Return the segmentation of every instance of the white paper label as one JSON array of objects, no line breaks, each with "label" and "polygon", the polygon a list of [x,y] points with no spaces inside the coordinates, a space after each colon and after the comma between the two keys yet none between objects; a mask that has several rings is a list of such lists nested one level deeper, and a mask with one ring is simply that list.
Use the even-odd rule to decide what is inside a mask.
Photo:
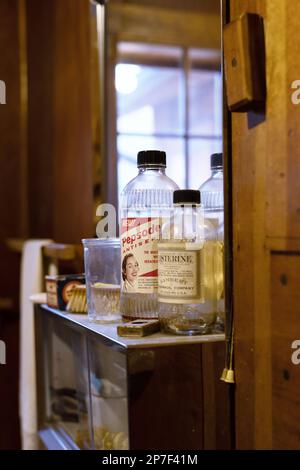
[{"label": "white paper label", "polygon": [[199,303],[203,302],[202,296],[201,275],[201,250],[182,250],[182,244],[180,244],[181,249],[174,249],[174,244],[171,250],[166,247],[159,250],[158,270],[159,272],[158,299],[160,302],[185,304],[192,303]]},{"label": "white paper label", "polygon": [[149,294],[157,292],[158,280],[158,253],[157,244],[159,237],[161,227],[159,218],[128,218],[122,220],[121,230],[122,270],[121,274],[122,278],[122,292],[139,293],[144,293]]}]

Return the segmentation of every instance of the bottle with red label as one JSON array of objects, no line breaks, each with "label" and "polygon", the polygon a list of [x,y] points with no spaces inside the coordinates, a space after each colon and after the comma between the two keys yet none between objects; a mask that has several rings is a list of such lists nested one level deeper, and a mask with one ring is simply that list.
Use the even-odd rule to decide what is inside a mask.
[{"label": "bottle with red label", "polygon": [[148,319],[158,317],[157,291],[158,287],[158,253],[157,244],[160,237],[162,225],[166,219],[170,217],[173,203],[173,192],[179,188],[165,173],[166,165],[166,153],[161,151],[153,150],[139,152],[137,162],[139,172],[136,178],[129,182],[121,193],[120,204],[121,217],[120,224],[121,252],[121,312],[124,319],[129,320],[140,318]]}]

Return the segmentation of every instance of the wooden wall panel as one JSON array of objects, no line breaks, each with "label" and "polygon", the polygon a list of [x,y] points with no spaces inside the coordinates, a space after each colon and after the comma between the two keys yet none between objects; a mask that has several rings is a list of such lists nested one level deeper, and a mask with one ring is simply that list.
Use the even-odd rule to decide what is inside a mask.
[{"label": "wooden wall panel", "polygon": [[109,4],[108,11],[111,18],[109,22],[109,33],[116,35],[118,40],[125,41],[150,42],[155,44],[162,44],[177,45],[181,46],[220,49],[221,33],[221,28],[220,11],[214,14],[197,12],[186,9],[182,11],[164,8],[157,8],[153,6],[126,4],[114,4]]},{"label": "wooden wall panel", "polygon": [[300,238],[300,187],[299,183],[300,179],[300,150],[299,146],[300,132],[300,105],[293,104],[291,100],[291,95],[295,90],[290,89],[292,82],[296,80],[300,80],[300,68],[299,53],[300,45],[299,24],[300,6],[299,2],[283,2],[286,4],[285,17],[285,23],[287,26],[285,40],[285,50],[287,63],[286,72],[286,79],[284,88],[286,92],[287,121],[286,130],[286,138],[287,142],[286,153],[286,158],[287,170],[286,177],[287,201],[286,212],[278,214],[278,217],[287,219],[287,230],[286,234],[288,238]]},{"label": "wooden wall panel", "polygon": [[300,445],[300,365],[293,364],[291,356],[294,351],[291,346],[295,340],[300,340],[299,316],[300,306],[299,276],[300,270],[300,253],[279,253],[273,252],[271,259],[271,318],[272,340],[272,398],[273,418],[272,433],[273,447],[277,449],[299,449]]},{"label": "wooden wall panel", "polygon": [[0,0],[0,45],[1,49],[0,70],[0,79],[6,82],[6,105],[0,105],[0,250],[1,271],[0,278],[0,340],[5,341],[7,350],[7,364],[0,366],[0,420],[1,424],[0,443],[0,450],[17,450],[20,446],[18,404],[18,342],[18,300],[19,278],[19,258],[14,254],[9,252],[5,242],[8,237],[21,237],[26,236],[26,183],[23,179],[23,172],[24,168],[22,158],[27,158],[24,149],[24,134],[23,109],[21,82],[22,84],[21,70],[20,31],[20,19],[24,27],[24,17],[20,17],[21,2],[17,0]]},{"label": "wooden wall panel", "polygon": [[93,235],[93,168],[92,143],[91,76],[90,5],[89,0],[0,0],[0,79],[6,82],[7,105],[0,105],[0,251],[1,268],[0,287],[0,339],[6,339],[8,364],[0,369],[0,421],[5,423],[5,435],[0,436],[0,448],[16,448],[20,445],[18,423],[18,345],[19,279],[20,255],[9,251],[5,243],[8,238],[27,238],[48,237],[60,242],[80,243],[81,238]]},{"label": "wooden wall panel", "polygon": [[267,206],[267,213],[266,229],[268,237],[280,237],[285,238],[287,235],[287,212],[288,208],[287,199],[287,168],[288,150],[287,146],[288,134],[287,108],[289,96],[289,92],[286,80],[288,57],[286,47],[287,28],[286,19],[287,1],[268,2],[268,20],[266,23],[267,54],[268,58],[267,66],[268,70],[268,119],[269,123],[266,134],[267,141],[265,149],[268,166],[268,170],[266,174],[267,194],[266,202]]},{"label": "wooden wall panel", "polygon": [[50,0],[55,4],[54,31],[55,36],[54,67],[54,120],[55,126],[53,146],[54,156],[54,168],[55,190],[53,195],[54,217],[54,235],[55,240],[69,243],[78,242],[84,237],[93,236],[93,165],[91,99],[91,49],[90,26],[90,5],[88,0]]},{"label": "wooden wall panel", "polygon": [[272,32],[272,40],[270,37],[270,52],[269,56],[270,82],[270,94],[269,99],[273,101],[270,107],[271,117],[274,124],[268,137],[269,163],[269,171],[267,177],[268,187],[268,236],[272,237],[291,238],[300,237],[300,188],[298,183],[300,176],[300,151],[298,147],[298,142],[300,134],[300,106],[293,104],[291,98],[294,91],[291,86],[293,81],[300,79],[300,64],[298,58],[298,53],[300,45],[299,24],[298,20],[300,12],[300,2],[276,1],[268,3],[269,27]]},{"label": "wooden wall panel", "polygon": [[[233,214],[234,292],[235,344],[236,386],[236,422],[237,448],[247,449],[271,446],[271,375],[269,344],[266,338],[270,331],[269,323],[268,292],[268,258],[265,248],[265,210],[266,190],[265,183],[266,161],[266,121],[264,115],[244,114],[232,113],[232,174]],[[265,15],[265,1],[230,2],[232,21],[245,11]],[[259,125],[252,127],[252,121],[260,121]]]},{"label": "wooden wall panel", "polygon": [[93,195],[93,150],[91,93],[92,81],[91,69],[92,65],[91,50],[92,44],[91,33],[90,0],[27,0],[29,101],[29,170],[30,236],[52,238],[57,242],[80,243],[81,238],[92,236],[94,232],[93,222],[94,218]]},{"label": "wooden wall panel", "polygon": [[27,28],[28,72],[28,96],[29,100],[28,129],[29,166],[28,170],[29,188],[29,199],[30,211],[29,215],[30,233],[31,237],[48,238],[54,236],[53,228],[54,210],[53,202],[54,180],[53,146],[54,120],[53,106],[54,86],[54,13],[52,2],[36,0],[27,0]]},{"label": "wooden wall panel", "polygon": [[267,63],[267,122],[253,132],[256,143],[258,133],[261,137],[261,151],[265,153],[267,171],[264,176],[266,185],[266,236],[273,238],[283,238],[287,240],[291,238],[300,237],[300,226],[299,187],[298,183],[300,175],[300,156],[297,143],[300,132],[299,116],[300,112],[300,105],[293,104],[291,98],[293,91],[291,87],[293,81],[300,78],[300,65],[297,52],[300,46],[300,37],[298,33],[298,19],[300,12],[300,3],[283,0],[268,1],[250,0],[239,2],[232,2],[232,15],[235,17],[245,11],[258,12],[264,16],[265,24]]},{"label": "wooden wall panel", "polygon": [[220,380],[224,367],[225,347],[225,343],[212,343],[202,345],[202,366],[203,388],[203,436],[204,442],[202,447],[206,450],[229,450],[234,448],[234,434],[233,430],[234,422],[233,396],[234,390],[231,386]]},{"label": "wooden wall panel", "polygon": [[[230,0],[231,21],[244,12],[257,13],[264,17],[266,48],[267,99],[265,113],[232,114],[233,217],[234,275],[233,296],[234,304],[235,340],[236,396],[236,444],[238,449],[285,448],[298,448],[299,444],[296,437],[300,412],[298,405],[292,409],[298,384],[296,379],[289,381],[281,380],[289,351],[287,343],[293,333],[300,329],[300,317],[295,316],[299,300],[294,297],[289,305],[275,281],[279,268],[279,257],[274,257],[273,252],[287,251],[284,267],[288,267],[299,277],[300,266],[290,249],[299,247],[298,202],[300,159],[298,155],[297,142],[300,137],[297,109],[290,101],[290,82],[297,78],[299,63],[296,59],[295,49],[299,50],[300,37],[296,20],[300,12],[300,3],[277,0]],[[292,318],[293,326],[285,330],[281,322],[285,316]]]},{"label": "wooden wall panel", "polygon": [[[217,450],[227,450],[232,449],[229,387],[220,378],[224,365],[224,354],[225,344],[221,343],[182,346],[171,348],[157,348],[153,350],[132,350],[128,358],[130,372],[129,401],[129,409],[131,425],[130,434],[130,441],[133,449],[142,449],[145,442],[149,443],[147,449],[166,449],[172,441],[172,449]],[[162,406],[167,420],[167,433],[161,425],[161,410]],[[152,404],[154,400],[157,406],[145,406],[145,400]],[[184,422],[177,421],[180,414],[185,416]],[[143,395],[143,403],[140,398],[141,391]]]},{"label": "wooden wall panel", "polygon": [[19,450],[21,445],[20,441],[19,422],[19,411],[18,406],[19,402],[18,383],[19,361],[19,325],[18,316],[11,313],[4,316],[3,313],[0,313],[0,339],[5,342],[7,355],[7,365],[0,365],[0,420],[1,424],[0,439],[0,451],[7,450]]},{"label": "wooden wall panel", "polygon": [[[129,376],[129,420],[131,424],[130,435],[130,445],[133,450],[145,449],[145,441],[149,450],[160,450],[169,448],[172,441],[172,449],[178,449],[203,450],[203,401],[201,365],[201,345],[185,345],[180,347],[158,348],[151,350],[130,350],[128,358]],[[161,408],[164,409],[165,422],[163,426],[161,418]],[[184,422],[180,422],[178,416],[185,416]]]},{"label": "wooden wall panel", "polygon": [[18,261],[7,249],[5,243],[6,238],[26,236],[26,228],[22,213],[27,202],[21,200],[24,195],[24,181],[22,181],[22,166],[21,159],[23,139],[21,130],[22,126],[21,117],[21,83],[19,17],[19,0],[2,0],[0,4],[0,41],[1,49],[0,72],[0,79],[6,82],[6,105],[0,105],[0,163],[1,167],[0,176],[0,248],[1,270],[5,275],[1,276],[0,289],[0,297],[13,299],[15,309],[17,309],[17,299],[14,299],[15,290],[18,289]]},{"label": "wooden wall panel", "polygon": [[152,6],[156,8],[168,8],[170,9],[192,11],[206,13],[219,13],[220,7],[220,0],[209,0],[209,2],[206,0],[143,0],[110,0],[110,3],[123,4],[135,4]]}]

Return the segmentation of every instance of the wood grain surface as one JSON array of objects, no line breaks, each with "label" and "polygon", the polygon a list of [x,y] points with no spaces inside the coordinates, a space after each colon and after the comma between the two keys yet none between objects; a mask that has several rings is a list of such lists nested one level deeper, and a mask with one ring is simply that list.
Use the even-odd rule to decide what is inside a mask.
[{"label": "wood grain surface", "polygon": [[[300,270],[299,259],[299,182],[300,158],[298,142],[300,135],[299,119],[300,108],[291,103],[291,82],[300,78],[300,63],[297,57],[300,41],[298,22],[300,11],[300,3],[278,0],[230,0],[231,21],[244,12],[258,13],[264,18],[266,47],[267,101],[265,112],[242,115],[232,113],[233,215],[234,282],[233,287],[235,329],[236,403],[236,445],[238,449],[262,449],[299,448],[299,429],[300,411],[297,396],[299,387],[296,367],[291,372],[290,353],[290,343],[299,336],[300,327],[299,304],[295,279],[299,277]],[[292,280],[284,286],[277,280],[285,273]]]}]

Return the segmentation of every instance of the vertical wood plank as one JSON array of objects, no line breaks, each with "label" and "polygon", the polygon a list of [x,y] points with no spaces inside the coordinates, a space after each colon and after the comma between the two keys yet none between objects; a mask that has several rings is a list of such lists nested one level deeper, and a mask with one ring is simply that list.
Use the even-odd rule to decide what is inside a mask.
[{"label": "vertical wood plank", "polygon": [[130,445],[133,450],[143,449],[154,450],[172,449],[191,450],[201,450],[203,446],[203,407],[201,353],[201,344],[175,347],[133,350],[129,350],[128,355],[129,393],[129,420],[131,424],[130,435]]},{"label": "vertical wood plank", "polygon": [[105,193],[108,203],[113,204],[117,209],[118,205],[118,196],[116,188],[117,186],[118,171],[117,166],[117,99],[115,85],[115,68],[117,61],[117,37],[111,33],[107,39],[108,43],[107,50],[106,93],[107,97],[106,110],[107,119],[106,154],[106,170]]},{"label": "vertical wood plank", "polygon": [[267,143],[265,149],[268,167],[268,171],[266,172],[267,196],[266,203],[267,207],[266,218],[266,229],[268,237],[280,237],[285,238],[287,235],[286,217],[287,219],[287,165],[288,161],[287,154],[287,103],[289,96],[288,90],[286,84],[286,75],[289,65],[286,38],[290,33],[287,29],[287,14],[288,2],[281,2],[276,0],[275,2],[268,2],[267,13],[268,11],[268,20],[266,24],[267,55],[268,57],[267,67],[268,73],[268,114]]},{"label": "vertical wood plank", "polygon": [[0,41],[1,49],[0,72],[0,79],[6,83],[6,104],[0,106],[0,163],[1,167],[0,176],[0,249],[1,269],[6,276],[2,276],[0,286],[0,297],[13,299],[14,309],[18,312],[18,297],[19,275],[18,258],[7,250],[5,241],[8,237],[21,238],[26,236],[26,211],[22,213],[26,206],[26,181],[24,181],[24,168],[20,159],[26,154],[26,147],[24,150],[24,130],[26,116],[21,116],[22,101],[21,80],[20,25],[20,4],[18,0],[2,0],[0,4]]},{"label": "vertical wood plank", "polygon": [[27,149],[21,148],[24,144],[24,136],[23,131],[26,124],[26,114],[21,117],[22,103],[25,107],[27,102],[22,102],[21,75],[20,26],[20,21],[24,22],[24,17],[20,18],[21,13],[19,0],[1,0],[0,5],[0,45],[1,49],[0,70],[0,79],[6,83],[6,104],[0,105],[0,249],[1,270],[0,298],[12,301],[12,311],[0,310],[0,339],[6,342],[7,352],[7,365],[0,368],[0,423],[5,423],[0,438],[0,450],[16,450],[20,448],[17,383],[18,385],[18,335],[19,327],[18,314],[19,266],[19,258],[14,254],[10,253],[5,243],[7,237],[26,237],[26,181],[24,181],[24,167],[22,168],[21,157]]},{"label": "vertical wood plank", "polygon": [[300,400],[299,396],[300,382],[299,365],[292,364],[292,343],[296,340],[300,340],[299,318],[300,304],[299,279],[300,265],[300,253],[274,252],[271,258],[271,304],[272,326],[272,387],[273,423],[273,448],[278,449],[299,449],[300,443]]},{"label": "vertical wood plank", "polygon": [[20,137],[21,141],[20,150],[21,189],[20,206],[20,228],[25,237],[29,235],[29,218],[28,195],[28,77],[27,54],[27,29],[26,6],[26,0],[19,0],[18,6],[19,10],[18,19],[19,17],[19,45],[20,57],[19,61],[20,69]]},{"label": "vertical wood plank", "polygon": [[53,100],[54,96],[54,24],[54,15],[53,2],[36,0],[27,0],[27,35],[29,115],[28,130],[29,163],[28,172],[29,201],[30,211],[30,233],[31,237],[48,238],[54,238],[54,203],[55,182],[54,177],[54,151],[53,138],[55,129]]},{"label": "vertical wood plank", "polygon": [[234,448],[233,422],[234,418],[231,404],[233,401],[233,396],[234,390],[231,385],[224,383],[220,379],[224,367],[225,343],[202,344],[202,366],[203,388],[203,413],[204,417],[203,424],[203,432],[204,442],[203,446],[205,450],[229,450]]},{"label": "vertical wood plank", "polygon": [[52,238],[59,242],[80,243],[81,238],[94,235],[93,178],[93,134],[92,101],[92,21],[89,0],[42,0],[27,0],[29,103],[29,168],[30,236]]},{"label": "vertical wood plank", "polygon": [[[233,115],[233,194],[234,230],[234,309],[236,334],[235,355],[237,385],[236,402],[237,448],[297,448],[299,444],[297,434],[300,412],[295,396],[298,383],[294,376],[290,379],[283,379],[283,370],[287,370],[287,345],[293,333],[300,325],[300,321],[295,314],[298,308],[298,297],[286,297],[275,279],[278,274],[278,256],[274,258],[273,251],[283,250],[291,274],[299,272],[296,254],[287,251],[299,244],[300,232],[299,185],[300,165],[298,143],[300,135],[300,129],[298,116],[300,109],[291,103],[291,83],[300,77],[300,69],[297,53],[300,39],[297,19],[300,13],[300,5],[296,2],[285,2],[278,0],[231,0],[232,20],[244,11],[256,12],[264,17],[265,27],[267,79],[267,99],[265,115]],[[290,317],[291,321],[284,324],[284,318]]]},{"label": "vertical wood plank", "polygon": [[[291,87],[292,83],[296,80],[300,80],[300,72],[299,51],[300,45],[299,24],[300,6],[299,2],[285,2],[286,16],[285,18],[286,30],[285,40],[286,44],[286,56],[285,85],[282,90],[285,96],[287,111],[287,120],[285,130],[285,136],[287,145],[285,154],[281,155],[281,159],[285,158],[287,166],[286,183],[287,201],[285,211],[278,214],[279,220],[283,222],[285,220],[287,224],[287,229],[286,234],[287,238],[300,238],[300,187],[299,183],[300,177],[300,150],[299,146],[300,132],[300,104],[296,105],[292,102],[291,97],[293,91]],[[277,193],[281,193],[282,182]],[[279,201],[276,198],[273,203],[274,205]]]},{"label": "vertical wood plank", "polygon": [[54,121],[55,125],[53,146],[54,154],[54,173],[55,189],[53,193],[54,215],[54,237],[56,241],[62,241],[68,243],[79,242],[81,238],[93,236],[93,166],[91,100],[91,68],[90,5],[89,0],[53,0],[54,8],[54,30],[55,34],[54,55]]},{"label": "vertical wood plank", "polygon": [[[269,259],[265,244],[266,158],[266,115],[262,114],[232,114],[233,189],[234,259],[234,294],[236,384],[236,415],[237,447],[243,449],[271,447],[272,443],[271,373],[269,288]],[[231,1],[231,21],[246,11],[259,14],[266,19],[266,2],[250,0],[241,2]]]}]

